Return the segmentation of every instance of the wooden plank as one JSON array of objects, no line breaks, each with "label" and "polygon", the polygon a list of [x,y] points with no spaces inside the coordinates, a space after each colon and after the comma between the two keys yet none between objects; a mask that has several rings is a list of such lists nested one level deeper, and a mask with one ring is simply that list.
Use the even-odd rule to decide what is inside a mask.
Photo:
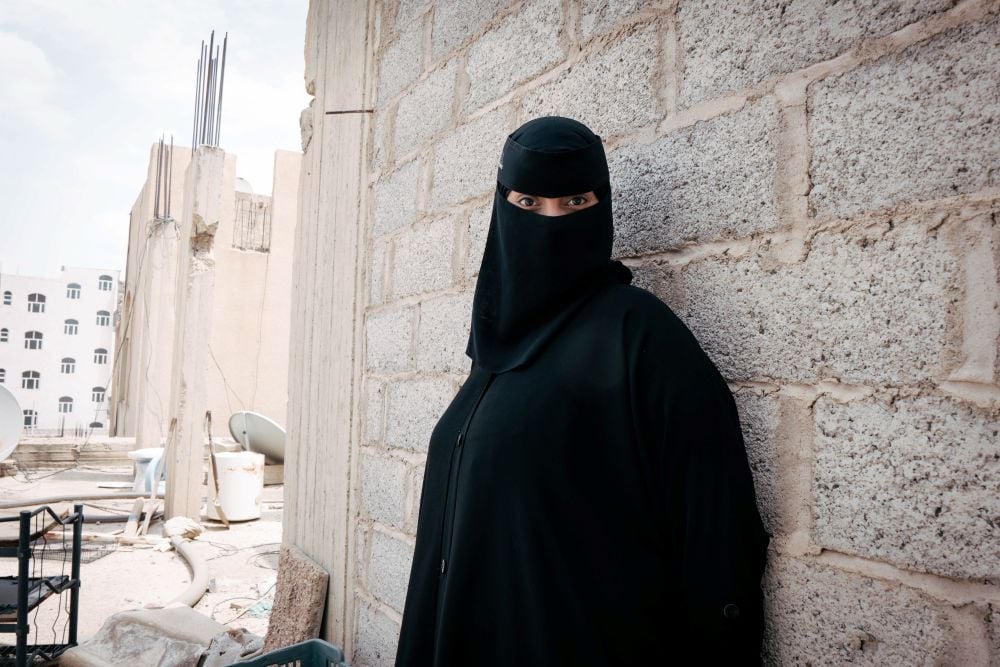
[{"label": "wooden plank", "polygon": [[138,533],[138,524],[145,501],[141,498],[137,498],[134,502],[129,514],[124,533],[128,537],[136,536]]},{"label": "wooden plank", "polygon": [[[17,546],[19,539],[20,521],[5,521],[0,523],[0,546],[6,547]],[[44,533],[50,531],[59,526],[58,522],[45,511],[43,514],[32,518],[32,539],[35,539]],[[65,519],[72,512],[72,506],[68,503],[56,503],[48,506],[61,518]],[[6,518],[11,517],[19,517],[20,509],[6,510],[0,510],[0,517]],[[23,509],[34,509],[30,506]]]},{"label": "wooden plank", "polygon": [[138,535],[147,535],[149,525],[152,517],[159,507],[160,503],[158,499],[152,498],[144,502],[144,511],[145,515],[142,524],[138,531]]}]

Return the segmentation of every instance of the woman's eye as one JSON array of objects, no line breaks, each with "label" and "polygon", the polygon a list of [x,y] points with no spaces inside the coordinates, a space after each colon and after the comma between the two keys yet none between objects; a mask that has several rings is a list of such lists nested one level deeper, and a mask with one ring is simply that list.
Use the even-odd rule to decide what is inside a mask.
[{"label": "woman's eye", "polygon": [[535,200],[529,197],[523,197],[518,200],[518,204],[523,207],[529,208],[535,206]]},{"label": "woman's eye", "polygon": [[578,196],[570,199],[568,204],[571,206],[580,206],[587,203],[587,199],[582,196]]}]

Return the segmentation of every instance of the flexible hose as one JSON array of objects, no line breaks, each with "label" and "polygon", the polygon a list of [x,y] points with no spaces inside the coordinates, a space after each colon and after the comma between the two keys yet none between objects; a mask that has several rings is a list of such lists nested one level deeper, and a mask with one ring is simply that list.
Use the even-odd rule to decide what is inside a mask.
[{"label": "flexible hose", "polygon": [[170,541],[175,550],[187,561],[192,573],[191,583],[185,591],[165,605],[167,606],[182,604],[193,608],[199,602],[208,588],[209,580],[209,574],[207,562],[195,552],[189,540],[179,536],[172,536]]}]

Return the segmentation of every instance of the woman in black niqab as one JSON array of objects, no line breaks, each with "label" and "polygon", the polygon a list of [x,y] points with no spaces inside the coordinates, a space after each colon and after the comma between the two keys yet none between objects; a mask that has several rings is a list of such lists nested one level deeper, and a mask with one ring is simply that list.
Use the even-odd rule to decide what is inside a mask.
[{"label": "woman in black niqab", "polygon": [[[492,217],[475,294],[467,353],[473,361],[470,374],[432,433],[425,469],[414,554],[395,665],[660,665],[696,663],[759,664],[763,619],[760,583],[769,537],[762,526],[735,403],[724,379],[684,324],[653,294],[631,285],[631,272],[611,257],[613,230],[608,169],[601,139],[570,118],[546,117],[528,122],[507,138],[499,165]],[[512,191],[538,198],[596,194],[597,203],[561,216],[544,216],[507,199]]]},{"label": "woman in black niqab", "polygon": [[[613,229],[608,169],[601,139],[580,122],[560,117],[543,117],[526,123],[508,138],[500,160],[491,221],[474,298],[472,323],[467,353],[477,365],[499,373],[528,362],[591,294],[609,285],[630,283],[632,274],[622,263],[611,260]],[[545,216],[519,207],[506,199],[510,190],[542,197],[556,197],[593,192],[598,196],[598,204],[566,216]]]}]

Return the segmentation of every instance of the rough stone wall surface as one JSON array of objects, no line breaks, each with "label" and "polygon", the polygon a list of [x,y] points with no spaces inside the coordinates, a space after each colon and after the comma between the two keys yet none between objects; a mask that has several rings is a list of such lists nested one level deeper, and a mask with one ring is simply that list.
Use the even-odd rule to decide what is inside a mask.
[{"label": "rough stone wall surface", "polygon": [[529,118],[549,113],[578,117],[604,136],[612,172],[616,221],[615,254],[633,268],[637,283],[659,295],[695,333],[736,394],[761,511],[773,539],[764,586],[768,626],[763,658],[767,664],[1000,664],[1000,286],[1000,188],[996,182],[1000,157],[1000,3],[990,0],[724,2],[615,0],[374,0],[374,105],[367,176],[371,205],[365,240],[364,361],[355,555],[354,665],[391,665],[402,613],[429,432],[469,370],[465,349],[472,293],[488,226],[496,158],[507,133]]}]

